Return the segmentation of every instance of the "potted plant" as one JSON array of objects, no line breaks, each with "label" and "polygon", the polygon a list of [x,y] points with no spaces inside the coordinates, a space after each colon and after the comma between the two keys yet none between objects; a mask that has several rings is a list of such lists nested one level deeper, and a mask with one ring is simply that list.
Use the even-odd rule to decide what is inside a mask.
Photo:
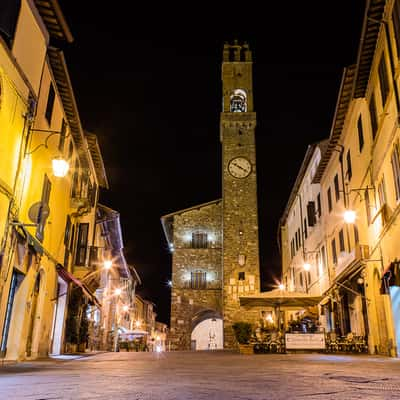
[{"label": "potted plant", "polygon": [[250,344],[250,340],[252,336],[252,325],[247,322],[237,322],[232,325],[234,331],[235,337],[239,345],[239,350],[241,354],[254,354],[253,344]]}]

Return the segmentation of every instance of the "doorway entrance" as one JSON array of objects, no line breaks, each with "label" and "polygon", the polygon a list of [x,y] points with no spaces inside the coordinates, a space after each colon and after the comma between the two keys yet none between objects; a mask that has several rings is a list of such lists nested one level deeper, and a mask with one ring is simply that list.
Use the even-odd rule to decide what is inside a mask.
[{"label": "doorway entrance", "polygon": [[0,355],[1,358],[4,358],[6,354],[7,348],[8,337],[12,318],[12,314],[15,296],[18,289],[21,283],[25,276],[25,275],[21,273],[16,270],[14,270],[12,275],[10,288],[8,297],[4,323],[3,330],[1,338]]},{"label": "doorway entrance", "polygon": [[38,312],[38,302],[41,285],[41,272],[37,273],[37,274],[32,294],[31,303],[31,311],[30,316],[28,333],[26,347],[26,356],[31,358],[32,352],[33,337],[38,319],[37,310]]},{"label": "doorway entrance", "polygon": [[223,348],[223,322],[221,318],[209,318],[202,321],[196,325],[192,332],[191,336],[192,350],[215,350]]},{"label": "doorway entrance", "polygon": [[62,278],[58,277],[57,290],[57,298],[55,310],[54,314],[53,333],[52,351],[52,355],[60,355],[62,352],[63,338],[63,334],[65,311],[67,301],[67,297],[68,285]]},{"label": "doorway entrance", "polygon": [[396,286],[391,286],[390,288],[390,292],[392,308],[392,312],[395,329],[396,338],[397,346],[397,356],[399,356],[400,358],[400,287]]}]

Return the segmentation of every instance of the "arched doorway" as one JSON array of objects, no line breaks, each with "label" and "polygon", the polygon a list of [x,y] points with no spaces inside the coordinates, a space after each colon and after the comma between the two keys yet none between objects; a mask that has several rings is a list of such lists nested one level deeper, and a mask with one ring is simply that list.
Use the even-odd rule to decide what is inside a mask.
[{"label": "arched doorway", "polygon": [[65,311],[66,307],[68,286],[66,282],[60,277],[58,277],[57,286],[57,300],[55,308],[54,318],[53,325],[53,331],[52,354],[57,355],[61,354],[62,350],[63,338],[63,333],[65,317]]},{"label": "arched doorway", "polygon": [[195,315],[192,319],[191,348],[193,350],[210,350],[223,349],[223,321],[221,315],[217,312],[213,310],[203,310]]}]

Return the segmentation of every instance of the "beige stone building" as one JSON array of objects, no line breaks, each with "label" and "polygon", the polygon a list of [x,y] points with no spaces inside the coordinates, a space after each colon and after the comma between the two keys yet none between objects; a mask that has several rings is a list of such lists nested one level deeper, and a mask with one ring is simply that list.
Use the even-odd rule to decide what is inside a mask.
[{"label": "beige stone building", "polygon": [[[299,175],[298,181],[307,182],[314,196],[310,200],[302,190],[302,186],[295,186],[281,222],[281,242],[283,269],[283,281],[288,291],[304,286],[293,271],[301,269],[301,264],[308,263],[310,272],[309,282],[314,292],[322,297],[319,307],[320,322],[326,331],[341,335],[365,336],[369,352],[375,354],[398,355],[400,343],[400,272],[396,261],[400,259],[399,248],[400,232],[399,228],[400,194],[399,112],[400,108],[399,83],[400,59],[400,0],[371,0],[367,5],[357,59],[354,64],[344,70],[332,127],[326,150],[322,152],[317,167],[313,166],[313,159],[307,156]],[[310,219],[304,224],[294,218],[295,209],[305,215],[310,211]],[[293,201],[295,197],[303,199],[302,207]]]},{"label": "beige stone building", "polygon": [[224,46],[221,76],[223,105],[220,121],[220,135],[223,165],[222,171],[222,199],[199,205],[167,215],[162,217],[162,223],[168,243],[173,254],[170,341],[173,349],[204,349],[231,348],[236,345],[232,328],[233,322],[246,320],[253,322],[259,319],[259,311],[253,308],[244,310],[240,305],[240,297],[259,294],[260,288],[256,170],[256,159],[255,138],[256,116],[253,103],[252,56],[248,45],[236,43]]}]

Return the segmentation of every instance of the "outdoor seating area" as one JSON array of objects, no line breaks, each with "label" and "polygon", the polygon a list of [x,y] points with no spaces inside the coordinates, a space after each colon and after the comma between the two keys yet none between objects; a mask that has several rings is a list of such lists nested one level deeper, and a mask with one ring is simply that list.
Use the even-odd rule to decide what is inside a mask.
[{"label": "outdoor seating area", "polygon": [[264,335],[262,340],[254,343],[254,354],[271,353],[285,353],[285,343],[284,336],[279,332],[272,332]]},{"label": "outdoor seating area", "polygon": [[368,348],[367,339],[365,336],[355,335],[353,333],[349,333],[345,336],[340,336],[333,332],[326,333],[326,351],[332,353],[340,352],[351,353],[368,353]]},{"label": "outdoor seating area", "polygon": [[[340,336],[333,332],[325,333],[325,349],[321,352],[334,353],[368,353],[368,348],[367,337],[360,335],[355,335],[350,333],[345,336]],[[285,336],[278,332],[274,332],[264,335],[263,340],[253,341],[254,351],[255,354],[273,353],[286,353]]]}]

